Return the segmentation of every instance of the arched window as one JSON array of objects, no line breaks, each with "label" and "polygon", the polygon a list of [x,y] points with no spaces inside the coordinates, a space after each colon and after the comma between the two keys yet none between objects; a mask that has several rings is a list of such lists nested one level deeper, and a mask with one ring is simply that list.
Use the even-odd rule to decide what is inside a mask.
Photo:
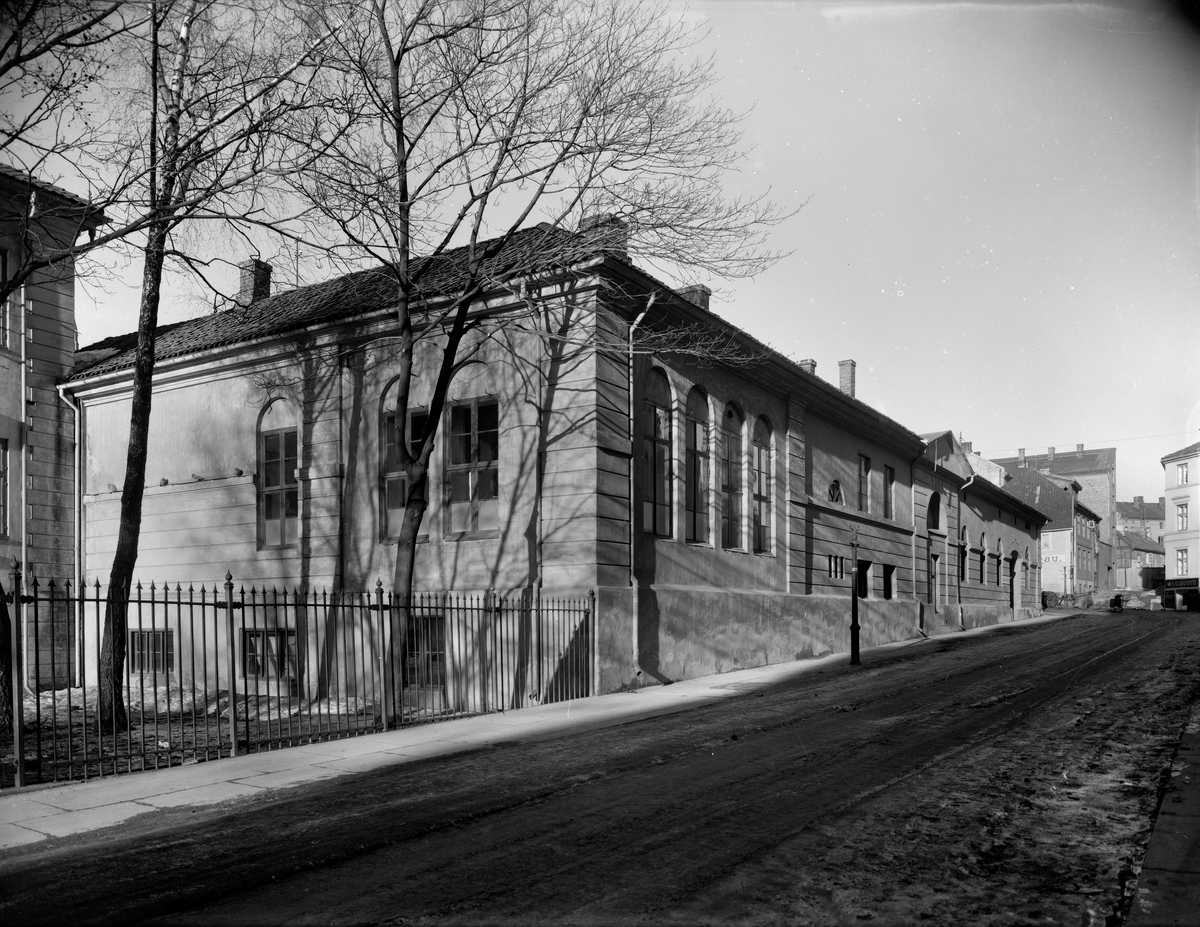
[{"label": "arched window", "polygon": [[997,537],[996,546],[996,564],[995,585],[999,587],[1002,583],[1002,575],[1003,545],[1001,539]]},{"label": "arched window", "polygon": [[671,537],[671,490],[673,478],[671,428],[671,392],[666,376],[660,369],[654,368],[648,374],[643,385],[643,528],[645,533],[661,537]]},{"label": "arched window", "polygon": [[688,542],[707,543],[709,539],[709,494],[710,478],[709,417],[708,397],[701,387],[693,387],[688,395],[686,412],[685,537]]},{"label": "arched window", "polygon": [[293,406],[285,400],[277,400],[268,406],[260,416],[258,430],[258,536],[260,548],[282,548],[295,547],[297,543],[299,506],[299,440],[298,416]]},{"label": "arched window", "polygon": [[829,501],[838,504],[843,504],[843,496],[841,486],[839,481],[835,480],[830,485],[828,491],[828,497]]},{"label": "arched window", "polygon": [[721,448],[721,500],[722,522],[722,547],[729,549],[739,549],[743,547],[742,527],[743,461],[743,416],[733,404],[728,404],[724,413]]},{"label": "arched window", "polygon": [[753,506],[753,549],[757,554],[771,551],[773,518],[772,455],[773,432],[769,422],[763,417],[759,417],[755,423],[752,452]]},{"label": "arched window", "polygon": [[967,528],[963,526],[960,531],[959,560],[959,583],[967,582],[968,576],[968,556],[969,540]]},{"label": "arched window", "polygon": [[987,581],[986,562],[987,564],[987,550],[986,533],[981,533],[979,545],[978,564],[979,565],[978,578],[980,585],[985,585]]},{"label": "arched window", "polygon": [[932,530],[941,530],[941,521],[940,517],[941,511],[941,503],[940,494],[936,491],[931,494],[928,504],[927,513],[927,529]]}]

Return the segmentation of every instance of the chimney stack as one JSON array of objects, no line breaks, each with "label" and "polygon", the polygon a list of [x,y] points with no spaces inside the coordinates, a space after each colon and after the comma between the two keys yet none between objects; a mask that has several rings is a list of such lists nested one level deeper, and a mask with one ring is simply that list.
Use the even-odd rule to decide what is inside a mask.
[{"label": "chimney stack", "polygon": [[240,275],[239,290],[236,301],[239,306],[247,306],[253,303],[266,298],[270,295],[270,280],[272,268],[270,264],[255,257],[239,264]]},{"label": "chimney stack", "polygon": [[840,379],[839,386],[842,392],[853,398],[855,397],[855,373],[856,363],[853,359],[839,361]]},{"label": "chimney stack", "polygon": [[711,288],[701,284],[697,284],[681,288],[677,291],[678,295],[688,302],[706,311],[710,311],[710,306]]},{"label": "chimney stack", "polygon": [[972,453],[972,442],[962,442],[962,447],[965,453],[969,454]]},{"label": "chimney stack", "polygon": [[1022,468],[1026,466],[1025,448],[1018,448],[1018,467]]},{"label": "chimney stack", "polygon": [[1144,505],[1144,496],[1135,496],[1133,500],[1134,504],[1140,505]]},{"label": "chimney stack", "polygon": [[805,372],[814,376],[816,375],[817,362],[812,357],[799,361],[799,367]]},{"label": "chimney stack", "polygon": [[1052,446],[1048,448],[1048,463],[1053,463],[1055,452],[1055,448]]},{"label": "chimney stack", "polygon": [[579,232],[592,236],[600,250],[616,254],[622,257],[628,257],[628,223],[610,213],[583,216],[579,224]]},{"label": "chimney stack", "polygon": [[1159,497],[1158,504],[1163,509],[1165,518],[1165,497]]},{"label": "chimney stack", "polygon": [[1080,457],[1083,455],[1084,445],[1082,444],[1077,444],[1076,449],[1076,455]]}]

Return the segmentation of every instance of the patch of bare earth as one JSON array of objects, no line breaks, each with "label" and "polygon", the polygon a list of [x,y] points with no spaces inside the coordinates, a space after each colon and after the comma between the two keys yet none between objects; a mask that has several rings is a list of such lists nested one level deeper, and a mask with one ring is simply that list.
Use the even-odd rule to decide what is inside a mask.
[{"label": "patch of bare earth", "polygon": [[1120,686],[1097,688],[1044,705],[1024,725],[889,788],[749,861],[669,918],[673,921],[806,925],[889,924],[1004,925],[1019,924],[1120,925],[1127,913],[1175,746],[1200,690],[1195,668],[1199,652],[1194,640],[1140,674],[1123,674]]}]

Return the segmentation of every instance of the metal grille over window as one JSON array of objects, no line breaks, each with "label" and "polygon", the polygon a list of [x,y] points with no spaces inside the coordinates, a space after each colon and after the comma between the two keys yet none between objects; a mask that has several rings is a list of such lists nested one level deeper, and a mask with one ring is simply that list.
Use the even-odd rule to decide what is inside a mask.
[{"label": "metal grille over window", "polygon": [[498,469],[498,404],[493,401],[479,401],[452,406],[450,412],[447,476],[449,499],[449,533],[454,534],[472,534],[492,532],[499,530]]},{"label": "metal grille over window", "polygon": [[643,407],[643,495],[643,529],[645,533],[661,537],[671,537],[672,471],[671,411],[670,389],[664,374],[658,370],[652,370],[645,380]]},{"label": "metal grille over window", "polygon": [[264,547],[282,547],[295,546],[297,537],[298,497],[297,467],[298,463],[298,433],[296,429],[281,429],[262,433],[262,482],[260,492],[260,509],[262,521],[262,542]]}]

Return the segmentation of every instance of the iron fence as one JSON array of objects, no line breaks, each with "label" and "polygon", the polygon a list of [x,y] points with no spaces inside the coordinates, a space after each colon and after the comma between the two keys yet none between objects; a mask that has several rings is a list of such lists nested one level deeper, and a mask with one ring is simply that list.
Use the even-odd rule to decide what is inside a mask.
[{"label": "iron fence", "polygon": [[107,596],[98,583],[77,596],[69,584],[22,585],[14,573],[12,591],[5,596],[12,652],[24,657],[10,665],[13,723],[0,732],[0,788],[133,772],[387,730],[397,727],[589,696],[594,690],[594,593],[583,599],[549,599],[536,594],[420,594],[408,601],[377,586],[373,593],[237,589],[228,574],[223,587],[136,586],[128,599],[118,689],[127,722],[102,702],[101,669],[110,664],[105,649]]}]

